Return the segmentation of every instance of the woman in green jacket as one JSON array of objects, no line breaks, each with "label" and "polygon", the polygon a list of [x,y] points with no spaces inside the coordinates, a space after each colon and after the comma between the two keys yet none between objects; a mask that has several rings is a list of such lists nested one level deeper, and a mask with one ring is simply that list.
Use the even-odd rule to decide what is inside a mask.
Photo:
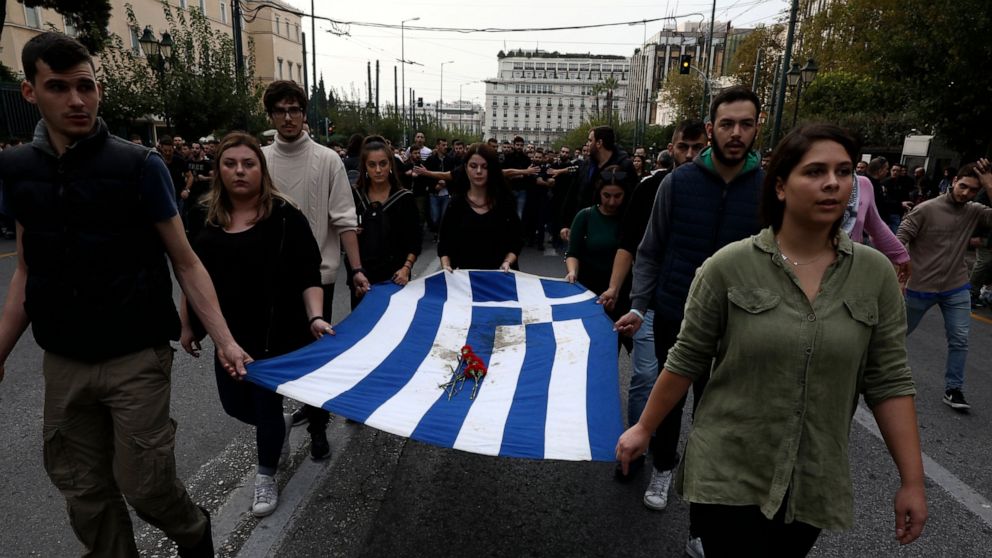
[{"label": "woman in green jacket", "polygon": [[681,331],[638,423],[621,436],[616,449],[622,468],[647,448],[650,435],[695,379],[712,369],[706,392],[699,404],[676,483],[688,503],[693,523],[698,528],[707,558],[726,556],[806,556],[822,529],[847,529],[852,523],[853,495],[847,454],[850,425],[860,395],[871,410],[903,480],[895,498],[896,538],[904,545],[919,537],[927,516],[922,463],[914,400],[915,389],[905,356],[905,311],[896,275],[886,257],[871,248],[853,243],[839,228],[854,182],[855,140],[833,125],[810,125],[790,134],[780,143],[769,165],[762,194],[762,217],[768,227],[757,235],[722,248],[698,270],[691,287]]}]

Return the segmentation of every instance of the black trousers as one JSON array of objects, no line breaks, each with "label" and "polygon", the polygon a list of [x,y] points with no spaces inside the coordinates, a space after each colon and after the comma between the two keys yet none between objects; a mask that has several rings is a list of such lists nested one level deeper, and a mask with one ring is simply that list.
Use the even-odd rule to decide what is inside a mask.
[{"label": "black trousers", "polygon": [[285,423],[283,419],[283,396],[251,382],[234,380],[216,359],[215,361],[215,373],[220,401],[225,411],[228,415],[256,428],[256,440],[258,464],[263,468],[274,471],[277,467],[285,434]]},{"label": "black trousers", "polygon": [[[303,410],[307,417],[308,421],[307,431],[311,433],[317,433],[325,431],[329,421],[329,412],[323,409],[309,405],[304,405]],[[322,285],[323,295],[323,306],[322,315],[328,323],[332,323],[333,305],[334,283]]]},{"label": "black trousers", "polygon": [[757,506],[737,506],[690,503],[690,512],[692,525],[702,539],[704,551],[707,558],[790,558],[806,556],[817,540],[822,529],[800,522],[785,523],[784,518],[788,495],[773,519],[766,518]]}]

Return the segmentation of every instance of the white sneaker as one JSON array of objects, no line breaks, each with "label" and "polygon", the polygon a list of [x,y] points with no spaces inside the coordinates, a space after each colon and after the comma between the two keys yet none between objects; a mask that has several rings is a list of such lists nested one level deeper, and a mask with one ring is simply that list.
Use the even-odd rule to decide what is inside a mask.
[{"label": "white sneaker", "polygon": [[685,548],[685,554],[692,558],[705,558],[705,556],[701,538],[697,537],[690,537],[687,541]]},{"label": "white sneaker", "polygon": [[252,514],[256,517],[264,517],[269,515],[274,512],[278,504],[278,489],[274,477],[268,475],[256,474],[254,494],[254,498],[251,510]]},{"label": "white sneaker", "polygon": [[669,488],[673,472],[672,470],[660,471],[656,469],[652,468],[652,475],[644,495],[643,501],[646,507],[653,510],[664,510],[667,504]]},{"label": "white sneaker", "polygon": [[293,424],[293,414],[284,413],[283,417],[285,425],[285,431],[284,442],[282,446],[278,466],[283,467],[288,460],[290,451],[290,436]]}]

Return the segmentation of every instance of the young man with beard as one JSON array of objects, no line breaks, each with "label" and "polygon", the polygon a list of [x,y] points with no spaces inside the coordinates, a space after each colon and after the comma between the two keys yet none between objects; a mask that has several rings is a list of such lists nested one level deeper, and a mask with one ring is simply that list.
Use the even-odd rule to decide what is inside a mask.
[{"label": "young man with beard", "polygon": [[908,213],[899,226],[897,237],[908,249],[913,265],[913,271],[906,289],[907,336],[911,334],[928,310],[938,304],[944,317],[948,351],[945,372],[945,393],[942,401],[955,410],[965,411],[970,408],[963,395],[963,388],[970,327],[971,300],[968,269],[965,257],[970,238],[976,226],[992,227],[992,208],[973,201],[982,188],[992,197],[992,166],[986,158],[977,162],[962,166],[946,194],[920,204]]},{"label": "young man with beard", "polygon": [[168,263],[216,347],[216,356],[231,376],[243,376],[250,358],[235,342],[223,318],[209,274],[188,244],[175,205],[175,193],[166,167],[158,153],[113,136],[98,114],[102,93],[91,56],[83,44],[60,33],[45,32],[27,41],[21,55],[26,78],[21,84],[22,96],[42,113],[32,143],[0,154],[0,180],[3,184],[3,212],[15,217],[17,230],[17,260],[0,321],[0,380],[4,375],[3,364],[29,324],[38,345],[44,350],[44,462],[51,481],[63,493],[71,525],[89,557],[138,557],[128,505],[179,545],[179,557],[214,557],[209,514],[194,504],[176,473],[174,449],[176,425],[169,415],[173,351],[168,341],[178,339],[180,328]]},{"label": "young man with beard", "polygon": [[[435,233],[435,240],[437,240],[437,235],[441,220],[450,199],[446,179],[431,179],[428,174],[425,178],[429,180],[428,185],[431,230]],[[424,168],[433,172],[444,173],[450,171],[452,167],[447,166],[450,162],[448,155],[448,143],[446,138],[437,138],[434,152],[424,160]]]},{"label": "young man with beard", "polygon": [[173,141],[169,136],[162,136],[158,143],[157,149],[163,158],[169,171],[175,193],[176,204],[180,215],[184,215],[184,201],[188,195],[192,180],[192,175],[189,170],[187,163],[182,157],[178,155],[177,150]]},{"label": "young man with beard", "polygon": [[[633,193],[622,223],[620,245],[615,257],[609,288],[597,300],[608,310],[612,310],[625,284],[629,288],[628,280],[637,250],[647,228],[658,191],[668,171],[657,171],[637,185]],[[633,350],[631,355],[632,373],[628,396],[628,425],[636,423],[645,405],[659,373],[658,362],[655,352],[653,330],[654,310],[648,308],[644,313],[644,322],[634,336]],[[684,164],[691,163],[707,145],[706,127],[701,120],[691,119],[682,122],[676,129],[666,151],[660,152],[670,156],[676,168]],[[633,462],[638,471],[643,462],[642,458]],[[658,451],[654,454],[660,457],[664,452]]]},{"label": "young man with beard", "polygon": [[[352,270],[351,279],[358,293],[364,295],[370,287],[361,264],[356,232],[358,225],[352,191],[343,162],[337,153],[313,141],[304,131],[306,119],[307,97],[302,88],[293,81],[279,80],[268,85],[263,96],[263,104],[277,132],[274,144],[262,148],[272,179],[279,190],[293,199],[307,218],[321,252],[321,279],[324,295],[322,319],[329,322],[332,318],[333,294],[343,247]],[[311,437],[310,453],[314,460],[327,459],[331,451],[325,434],[330,413],[320,408],[305,405],[292,416],[293,425],[309,422],[307,429]]]},{"label": "young man with beard", "polygon": [[[749,88],[738,86],[724,90],[713,99],[706,128],[710,147],[702,150],[694,160],[677,168],[666,176],[660,186],[644,236],[637,250],[631,296],[632,310],[615,323],[618,333],[635,336],[650,309],[654,310],[653,328],[656,358],[659,364],[664,362],[678,335],[689,288],[697,268],[718,250],[729,243],[749,237],[760,230],[758,206],[764,173],[760,168],[760,158],[752,149],[758,131],[759,99]],[[678,460],[676,451],[681,430],[682,410],[686,400],[684,396],[656,432],[651,446],[653,463],[652,476],[644,496],[644,504],[651,509],[661,510],[666,507],[673,470]],[[690,537],[685,552],[697,556],[701,545],[690,525]],[[698,381],[693,383],[694,405],[698,404],[706,381]]]}]

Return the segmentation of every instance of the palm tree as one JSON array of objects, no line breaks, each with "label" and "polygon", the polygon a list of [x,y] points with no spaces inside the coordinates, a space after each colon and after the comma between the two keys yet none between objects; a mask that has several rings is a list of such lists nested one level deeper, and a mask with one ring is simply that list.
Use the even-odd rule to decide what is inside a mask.
[{"label": "palm tree", "polygon": [[598,112],[598,96],[604,93],[606,94],[607,122],[609,126],[613,126],[612,118],[613,116],[613,91],[618,88],[619,84],[618,80],[614,76],[609,76],[595,85],[592,89],[591,94],[596,97],[597,109]]}]

